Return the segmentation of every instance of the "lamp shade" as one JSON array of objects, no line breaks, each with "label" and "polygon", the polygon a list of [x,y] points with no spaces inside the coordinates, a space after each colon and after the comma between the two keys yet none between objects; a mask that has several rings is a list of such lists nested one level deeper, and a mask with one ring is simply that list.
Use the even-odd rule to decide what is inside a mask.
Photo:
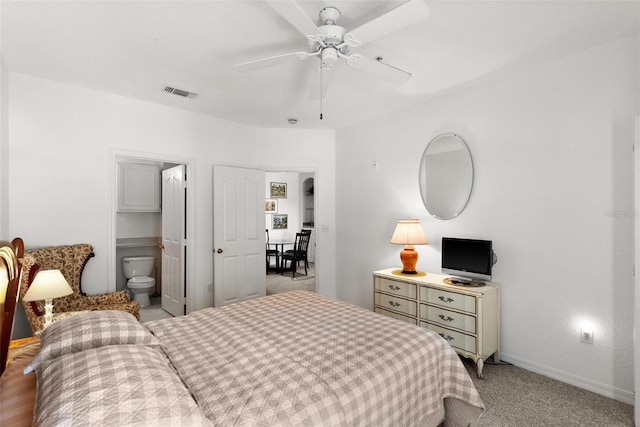
[{"label": "lamp shade", "polygon": [[72,289],[69,285],[65,278],[59,270],[44,270],[38,272],[23,298],[24,301],[36,301],[57,298],[69,295],[73,293]]},{"label": "lamp shade", "polygon": [[396,244],[413,245],[428,244],[428,241],[425,235],[419,219],[413,219],[409,218],[399,220],[391,239],[391,243]]}]

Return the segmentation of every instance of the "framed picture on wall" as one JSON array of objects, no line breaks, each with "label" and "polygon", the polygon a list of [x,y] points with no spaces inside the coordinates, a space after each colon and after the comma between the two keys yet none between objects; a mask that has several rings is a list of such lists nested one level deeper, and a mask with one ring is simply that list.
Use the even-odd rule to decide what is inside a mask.
[{"label": "framed picture on wall", "polygon": [[270,214],[268,213],[272,214],[277,213],[278,209],[278,201],[275,199],[265,199],[265,213]]},{"label": "framed picture on wall", "polygon": [[270,185],[270,197],[273,198],[287,198],[287,183],[271,182]]},{"label": "framed picture on wall", "polygon": [[288,227],[288,215],[286,214],[275,214],[273,215],[272,216],[272,229],[287,229]]}]

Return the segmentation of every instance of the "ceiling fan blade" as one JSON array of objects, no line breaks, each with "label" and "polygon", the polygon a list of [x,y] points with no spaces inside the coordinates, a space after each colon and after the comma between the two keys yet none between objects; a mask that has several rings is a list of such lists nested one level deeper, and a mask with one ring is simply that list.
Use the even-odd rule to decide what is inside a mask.
[{"label": "ceiling fan blade", "polygon": [[429,14],[429,9],[423,0],[410,0],[385,14],[364,24],[345,35],[345,40],[348,35],[362,44],[366,43],[414,24],[428,18]]},{"label": "ceiling fan blade", "polygon": [[375,76],[386,80],[397,85],[400,85],[407,81],[412,75],[411,73],[370,58],[357,54],[352,54],[347,59],[347,64],[352,67]]},{"label": "ceiling fan blade", "polygon": [[306,35],[315,35],[321,33],[315,24],[302,10],[293,0],[269,0],[267,2],[270,6],[303,34]]},{"label": "ceiling fan blade", "polygon": [[289,62],[293,62],[297,60],[303,60],[310,56],[310,54],[306,52],[294,52],[256,60],[245,63],[235,65],[235,69],[240,72],[245,72],[252,71],[258,69],[269,67]]},{"label": "ceiling fan blade", "polygon": [[309,99],[313,100],[324,99],[328,84],[332,76],[333,76],[336,65],[330,68],[324,67],[326,68],[322,69],[322,64],[315,73],[310,89],[309,95]]}]

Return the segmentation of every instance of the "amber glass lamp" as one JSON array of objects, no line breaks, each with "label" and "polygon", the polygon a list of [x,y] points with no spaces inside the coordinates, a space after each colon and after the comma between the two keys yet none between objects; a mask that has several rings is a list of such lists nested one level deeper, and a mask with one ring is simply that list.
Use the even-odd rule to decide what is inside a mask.
[{"label": "amber glass lamp", "polygon": [[418,259],[418,252],[416,252],[413,245],[429,244],[425,235],[419,219],[408,218],[399,220],[391,239],[391,243],[396,244],[403,244],[405,246],[399,255],[403,265],[402,274],[417,274],[416,267]]}]

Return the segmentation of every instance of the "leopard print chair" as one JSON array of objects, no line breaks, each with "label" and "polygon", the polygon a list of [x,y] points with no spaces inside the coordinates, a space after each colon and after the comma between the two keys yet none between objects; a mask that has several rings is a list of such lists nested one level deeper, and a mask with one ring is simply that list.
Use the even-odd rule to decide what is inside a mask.
[{"label": "leopard print chair", "polygon": [[53,304],[54,317],[57,313],[62,313],[93,310],[120,310],[132,313],[139,321],[139,306],[138,302],[131,300],[128,294],[124,291],[88,296],[81,289],[81,276],[84,268],[89,259],[94,256],[92,245],[86,244],[74,244],[26,250],[24,255],[22,269],[22,279],[20,289],[20,298],[33,333],[43,330],[44,320],[44,301],[38,301],[26,302],[22,299],[39,270],[60,269],[73,291],[72,295],[54,299]]}]

